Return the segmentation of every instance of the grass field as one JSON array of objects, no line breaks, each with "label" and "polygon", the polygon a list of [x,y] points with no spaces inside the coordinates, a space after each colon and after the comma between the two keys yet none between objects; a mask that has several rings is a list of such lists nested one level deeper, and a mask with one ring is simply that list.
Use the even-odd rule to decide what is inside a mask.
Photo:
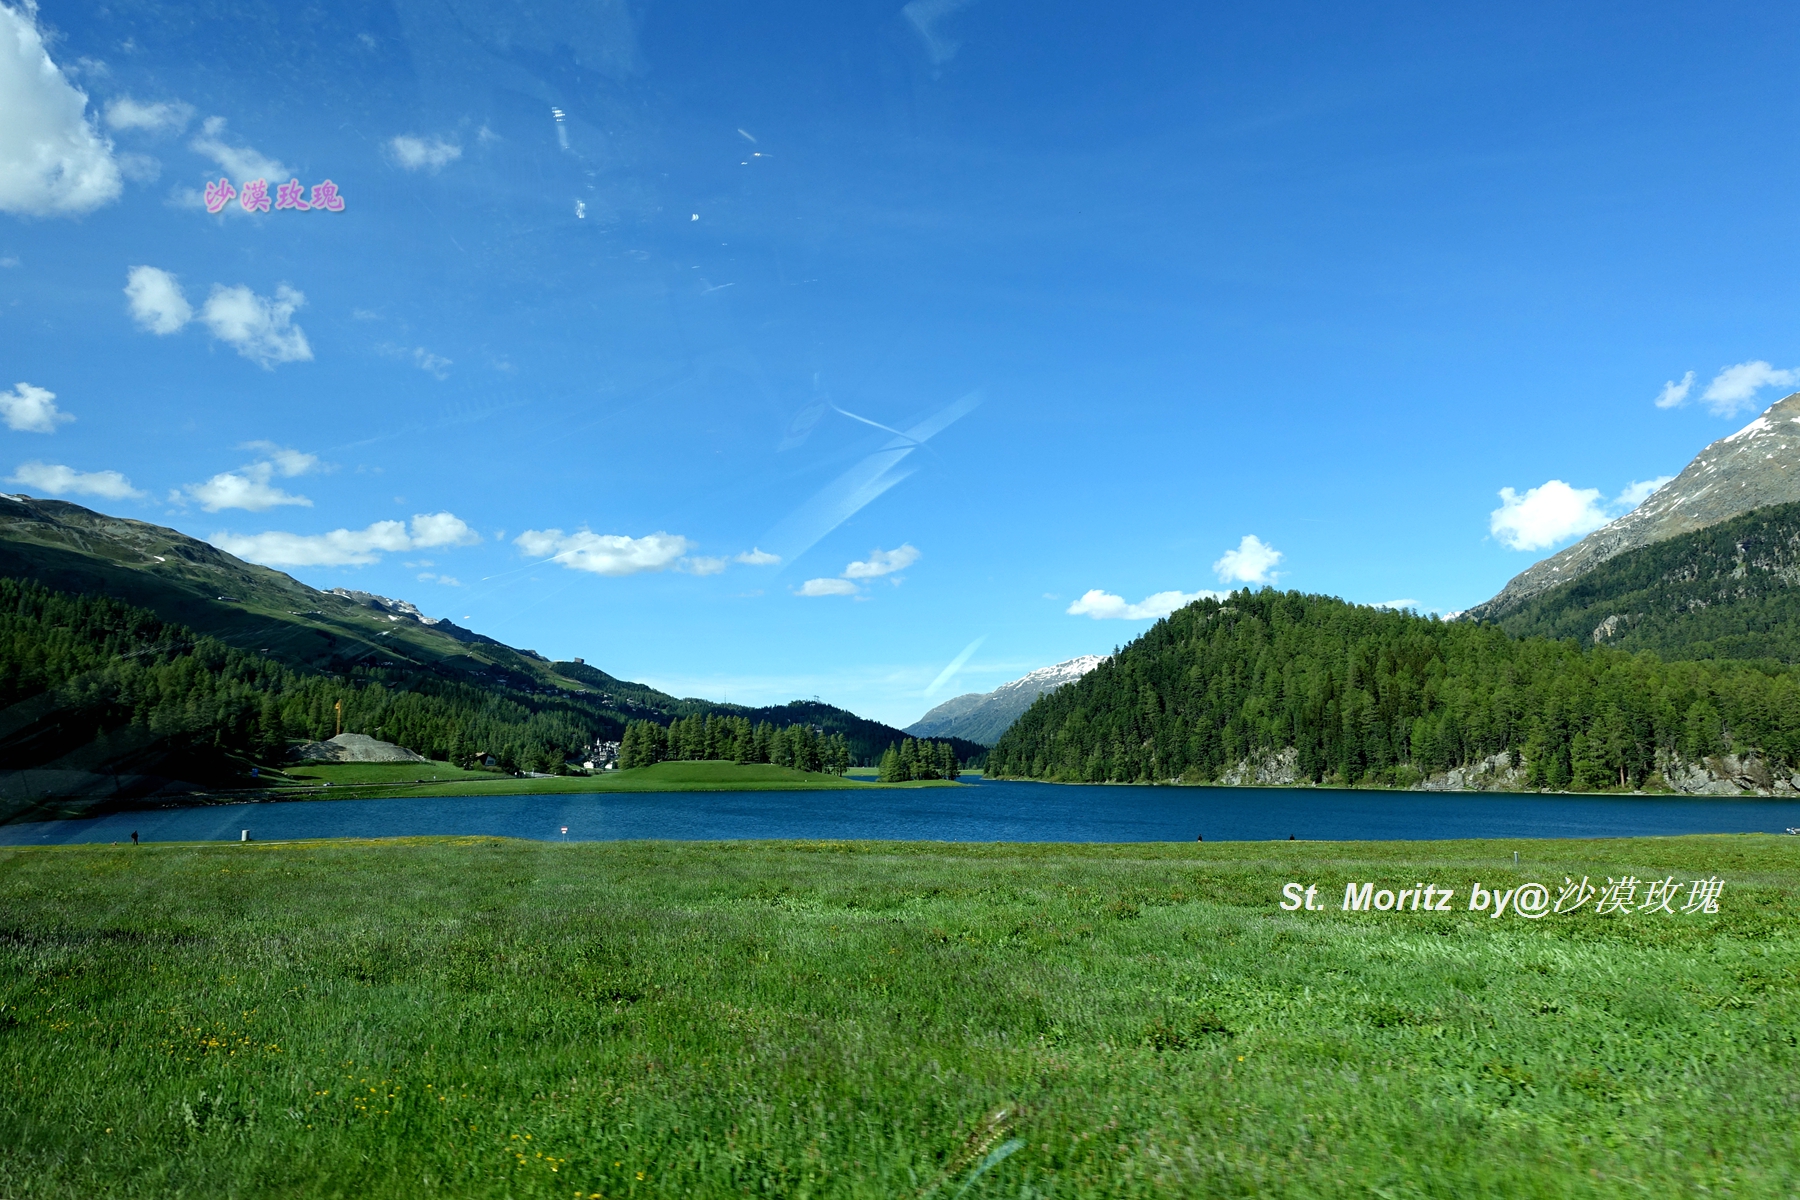
[{"label": "grass field", "polygon": [[[1259,1196],[1792,1196],[1800,1184],[1800,839],[1750,836],[1583,842],[1036,846],[843,843],[530,843],[490,840],[0,850],[0,1196],[978,1197]],[[1466,911],[1467,888],[1624,876],[1723,879],[1718,914],[1562,914],[1531,920]],[[1452,912],[1345,913],[1338,906],[1348,880],[1457,888]],[[1323,911],[1280,909],[1286,882],[1317,884]]]},{"label": "grass field", "polygon": [[[589,776],[523,778],[490,771],[466,771],[441,763],[314,764],[290,768],[285,774],[301,786],[315,787],[328,782],[332,787],[330,798],[371,798],[394,796],[546,794],[604,792],[656,792],[837,789],[872,785],[872,777],[846,778],[765,764],[742,764],[725,761],[671,761],[629,770],[604,772]],[[874,785],[886,787],[932,787],[955,786],[945,781],[923,781],[914,783]]]}]

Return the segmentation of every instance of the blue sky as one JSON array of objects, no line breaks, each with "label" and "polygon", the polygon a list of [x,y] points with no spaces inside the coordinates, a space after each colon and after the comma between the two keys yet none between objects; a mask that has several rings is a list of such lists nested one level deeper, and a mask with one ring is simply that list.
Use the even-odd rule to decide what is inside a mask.
[{"label": "blue sky", "polygon": [[[1373,14],[1336,5],[1126,6],[935,0],[867,5],[79,3],[0,7],[0,381],[0,486],[173,526],[311,582],[396,595],[507,641],[688,694],[758,703],[815,696],[894,723],[1050,662],[1119,645],[1184,597],[1249,581],[1449,612],[1489,597],[1515,573],[1614,514],[1798,381],[1791,155],[1799,103],[1786,66],[1800,14],[1774,5],[1395,5]],[[329,179],[343,210],[276,208],[281,183],[306,201]],[[270,210],[243,211],[244,184],[265,180]],[[224,179],[237,194],[211,215],[203,189]]]}]

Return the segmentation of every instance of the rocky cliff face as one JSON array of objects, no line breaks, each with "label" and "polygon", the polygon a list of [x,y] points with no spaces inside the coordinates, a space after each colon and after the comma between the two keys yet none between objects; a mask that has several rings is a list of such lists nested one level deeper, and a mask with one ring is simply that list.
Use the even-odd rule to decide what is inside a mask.
[{"label": "rocky cliff face", "polygon": [[904,731],[915,737],[960,737],[990,746],[1040,696],[1078,679],[1105,661],[1105,656],[1087,655],[1035,670],[988,693],[972,693],[956,697],[932,709]]},{"label": "rocky cliff face", "polygon": [[1463,619],[1497,620],[1542,592],[1576,578],[1621,553],[1713,525],[1749,511],[1771,505],[1800,501],[1800,392],[1780,400],[1743,429],[1708,446],[1676,477],[1632,511],[1572,546],[1518,574],[1497,596],[1464,612]]}]

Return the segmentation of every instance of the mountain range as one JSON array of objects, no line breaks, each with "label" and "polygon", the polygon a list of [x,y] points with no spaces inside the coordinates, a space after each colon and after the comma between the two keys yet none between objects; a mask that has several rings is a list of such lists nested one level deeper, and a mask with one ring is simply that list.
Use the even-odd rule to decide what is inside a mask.
[{"label": "mountain range", "polygon": [[1709,445],[1673,480],[1664,485],[1633,510],[1562,551],[1531,566],[1512,579],[1496,596],[1459,614],[1463,620],[1499,620],[1539,594],[1576,579],[1620,554],[1712,526],[1756,509],[1800,501],[1800,392],[1778,401],[1742,429]]},{"label": "mountain range", "polygon": [[988,693],[970,693],[955,697],[935,707],[906,729],[907,733],[920,738],[960,738],[991,745],[1040,697],[1080,678],[1106,661],[1106,656],[1086,655],[1035,670]]}]

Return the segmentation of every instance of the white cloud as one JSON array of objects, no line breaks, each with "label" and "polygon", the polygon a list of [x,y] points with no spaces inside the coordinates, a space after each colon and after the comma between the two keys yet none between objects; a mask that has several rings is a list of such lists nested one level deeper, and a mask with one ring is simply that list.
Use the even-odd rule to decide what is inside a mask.
[{"label": "white cloud", "polygon": [[448,545],[462,545],[480,539],[464,522],[447,512],[414,515],[410,535],[405,522],[393,520],[375,522],[363,530],[338,529],[321,535],[300,535],[275,531],[252,535],[238,535],[227,532],[215,533],[209,540],[212,545],[246,560],[272,566],[324,566],[367,565],[378,561],[381,553]]},{"label": "white cloud", "polygon": [[1272,569],[1284,558],[1283,553],[1266,544],[1254,535],[1245,535],[1236,549],[1226,551],[1211,567],[1221,580],[1226,582],[1269,583],[1276,577]]},{"label": "white cloud", "polygon": [[415,363],[418,367],[440,380],[447,379],[447,369],[454,361],[428,351],[421,347],[414,349],[413,355]]},{"label": "white cloud", "polygon": [[50,58],[35,22],[35,4],[26,3],[17,9],[0,4],[0,135],[0,211],[29,216],[67,216],[89,212],[116,199],[122,190],[121,173],[112,156],[112,147],[86,116],[87,96],[73,86]]},{"label": "white cloud", "polygon": [[681,559],[676,569],[685,573],[701,576],[712,575],[722,573],[728,568],[728,559],[721,557],[691,556]]},{"label": "white cloud", "polygon": [[376,347],[377,351],[387,357],[405,360],[410,359],[418,367],[440,380],[447,379],[447,369],[454,362],[446,357],[435,354],[422,347],[410,348],[392,343],[383,343]]},{"label": "white cloud", "polygon": [[756,566],[775,565],[782,561],[780,556],[762,551],[758,548],[753,547],[750,551],[741,553],[735,556],[735,561],[743,564]]},{"label": "white cloud", "polygon": [[1765,386],[1791,386],[1800,381],[1800,369],[1775,369],[1766,361],[1757,360],[1722,368],[1701,396],[1714,415],[1727,417],[1754,406],[1756,393]]},{"label": "white cloud", "polygon": [[1416,609],[1420,606],[1416,599],[1407,598],[1370,603],[1370,607],[1389,610],[1396,610]]},{"label": "white cloud", "polygon": [[60,411],[55,403],[55,392],[20,381],[12,390],[0,393],[0,417],[10,429],[23,432],[54,433],[58,424],[75,420],[73,415]]},{"label": "white cloud", "polygon": [[128,478],[116,471],[80,472],[66,466],[33,461],[22,464],[10,478],[11,482],[52,495],[85,495],[114,500],[140,498],[143,494],[132,486]]},{"label": "white cloud", "polygon": [[215,284],[201,315],[214,337],[231,345],[243,356],[270,370],[273,363],[311,360],[313,356],[303,330],[291,322],[292,314],[305,303],[304,294],[282,283],[272,299],[259,296],[246,286],[227,287]]},{"label": "white cloud", "polygon": [[437,137],[428,139],[407,135],[393,137],[389,143],[390,152],[398,165],[409,170],[424,170],[434,172],[461,157],[462,150],[459,145]]},{"label": "white cloud", "polygon": [[1097,620],[1108,619],[1123,619],[1132,620],[1159,619],[1202,598],[1224,599],[1228,593],[1206,590],[1187,593],[1175,590],[1156,593],[1135,604],[1100,589],[1091,589],[1066,609],[1068,615],[1085,615]]},{"label": "white cloud", "polygon": [[227,120],[219,115],[207,119],[203,124],[201,134],[189,143],[191,150],[213,160],[233,182],[262,178],[273,184],[278,178],[289,177],[292,173],[279,161],[268,157],[248,146],[231,146],[223,140]]},{"label": "white cloud", "polygon": [[1680,406],[1684,404],[1696,379],[1695,371],[1688,370],[1680,381],[1668,380],[1654,402],[1657,407],[1666,409]]},{"label": "white cloud", "polygon": [[155,267],[141,265],[130,267],[125,292],[128,299],[128,310],[133,319],[141,328],[161,336],[176,333],[193,319],[193,311],[174,275]]},{"label": "white cloud", "polygon": [[114,130],[129,130],[153,133],[178,132],[186,127],[195,113],[192,106],[181,102],[161,102],[143,103],[126,96],[114,100],[106,106],[105,121]]},{"label": "white cloud", "polygon": [[584,529],[566,535],[558,529],[524,531],[514,541],[526,554],[561,562],[565,567],[610,576],[621,576],[644,572],[662,571],[673,565],[694,546],[686,538],[661,531],[639,538],[620,535],[598,535]]},{"label": "white cloud", "polygon": [[412,548],[422,549],[449,546],[462,546],[476,544],[482,539],[468,524],[447,511],[441,511],[434,514],[416,514],[412,520]]},{"label": "white cloud", "polygon": [[262,451],[278,473],[285,477],[295,477],[319,469],[320,461],[316,455],[281,446],[265,440],[246,442],[238,448],[242,449]]},{"label": "white cloud", "polygon": [[916,562],[921,556],[921,551],[909,544],[904,544],[892,551],[885,551],[878,548],[872,550],[868,561],[852,561],[846,567],[841,577],[849,580],[875,578],[902,570]]},{"label": "white cloud", "polygon": [[1620,510],[1620,515],[1635,508],[1662,486],[1675,478],[1669,475],[1663,475],[1647,481],[1632,481],[1614,500],[1614,506]]},{"label": "white cloud", "polygon": [[235,472],[219,473],[202,484],[190,486],[186,493],[199,502],[206,511],[215,512],[227,509],[239,509],[256,512],[279,506],[298,506],[311,507],[313,502],[308,497],[288,493],[269,482],[274,469],[269,462],[258,462]]},{"label": "white cloud", "polygon": [[1577,489],[1560,480],[1553,479],[1520,495],[1511,486],[1499,490],[1502,506],[1491,513],[1490,532],[1504,544],[1514,550],[1538,550],[1600,528],[1611,520],[1603,506],[1598,488]]},{"label": "white cloud", "polygon": [[856,584],[845,579],[823,578],[816,578],[804,582],[795,594],[805,597],[815,597],[845,595],[855,595],[859,592]]}]

